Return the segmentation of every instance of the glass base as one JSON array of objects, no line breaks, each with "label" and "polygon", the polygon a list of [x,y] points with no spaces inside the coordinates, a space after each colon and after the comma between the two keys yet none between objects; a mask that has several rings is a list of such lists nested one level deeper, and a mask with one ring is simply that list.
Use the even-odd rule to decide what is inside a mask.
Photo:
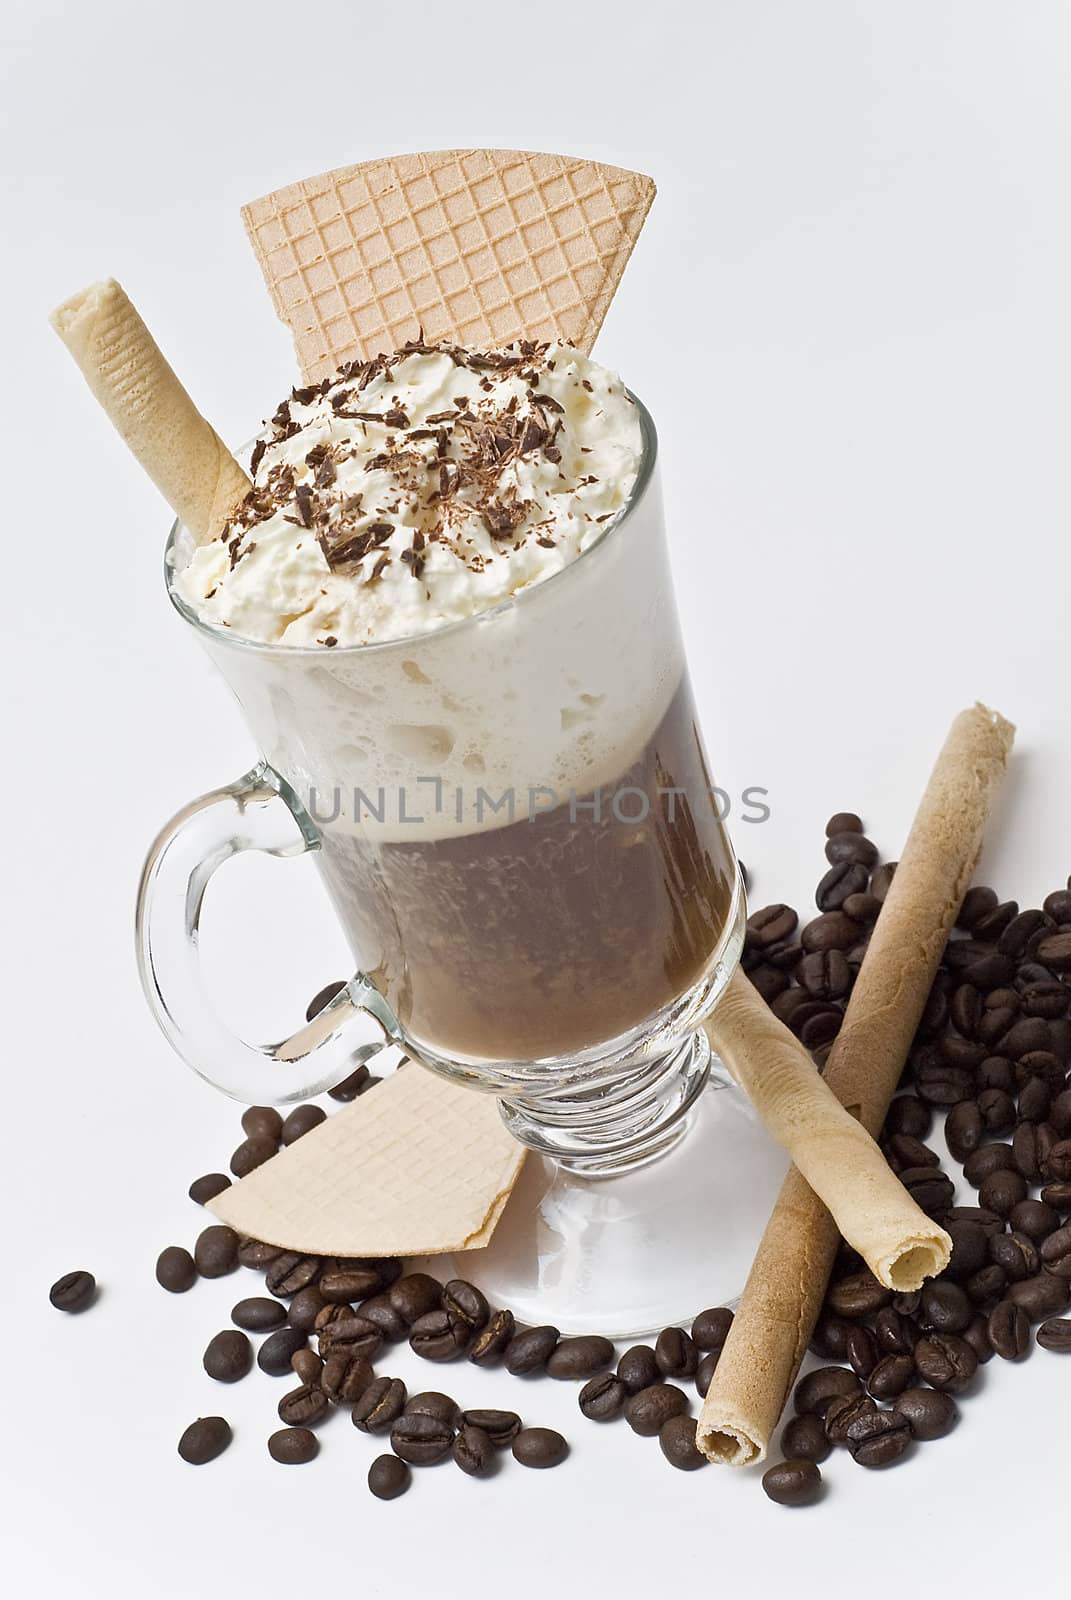
[{"label": "glass base", "polygon": [[489,1247],[453,1257],[451,1271],[477,1284],[495,1306],[511,1308],[520,1323],[556,1325],[563,1334],[601,1333],[619,1339],[690,1321],[701,1308],[729,1303],[739,1295],[789,1162],[785,1152],[769,1138],[752,1106],[715,1061],[709,1079],[674,1131],[682,1133],[664,1153],[616,1176],[588,1179],[532,1151]]}]

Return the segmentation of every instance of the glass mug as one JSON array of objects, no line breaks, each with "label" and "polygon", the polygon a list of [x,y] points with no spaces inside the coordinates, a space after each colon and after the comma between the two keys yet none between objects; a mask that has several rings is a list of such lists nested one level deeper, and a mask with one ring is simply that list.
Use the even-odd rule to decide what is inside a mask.
[{"label": "glass mug", "polygon": [[[710,1228],[740,1207],[710,1189],[783,1171],[739,1096],[703,1093],[725,1084],[701,1027],[738,963],[746,911],[740,874],[722,822],[693,708],[667,559],[654,427],[642,404],[643,459],[630,502],[573,564],[495,608],[418,636],[353,647],[278,647],[246,640],[195,616],[172,585],[193,545],[177,525],[167,548],[168,593],[235,693],[264,758],[244,777],[189,804],[162,830],[146,861],[138,901],[138,960],[149,1004],[174,1047],[202,1077],[245,1103],[288,1102],[325,1090],[390,1043],[453,1081],[497,1094],[508,1129],[533,1152],[490,1248],[466,1255],[460,1269],[521,1316],[575,1331],[631,1331],[690,1314],[712,1301]],[[281,1043],[261,1048],[238,1038],[212,1012],[199,973],[198,930],[204,892],[218,865],[250,848],[281,856],[312,852],[356,961],[356,976],[307,1024]],[[736,1240],[736,1256],[752,1246],[754,1228]]]}]

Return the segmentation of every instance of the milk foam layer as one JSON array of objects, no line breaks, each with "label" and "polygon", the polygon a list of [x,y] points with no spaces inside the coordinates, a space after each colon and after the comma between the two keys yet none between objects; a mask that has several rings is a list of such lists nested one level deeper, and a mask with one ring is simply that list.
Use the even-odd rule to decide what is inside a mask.
[{"label": "milk foam layer", "polygon": [[331,381],[291,394],[254,452],[254,489],[218,538],[197,551],[175,584],[183,599],[204,619],[258,642],[331,648],[402,638],[431,631],[494,607],[560,571],[594,543],[629,499],[643,451],[638,413],[618,377],[567,346],[520,345],[487,354],[417,343],[391,357],[349,366]]}]

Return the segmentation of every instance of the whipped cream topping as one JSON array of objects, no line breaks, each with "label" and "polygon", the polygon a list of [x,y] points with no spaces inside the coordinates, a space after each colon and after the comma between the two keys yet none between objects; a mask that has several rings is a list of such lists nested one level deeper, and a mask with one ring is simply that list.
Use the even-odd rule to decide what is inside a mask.
[{"label": "whipped cream topping", "polygon": [[181,597],[201,618],[255,641],[294,646],[350,646],[426,633],[493,607],[561,570],[598,539],[629,500],[643,454],[639,416],[619,377],[566,345],[519,344],[491,353],[414,341],[395,354],[349,365],[320,385],[293,391],[253,450],[253,488],[217,539],[198,549],[173,584]]}]

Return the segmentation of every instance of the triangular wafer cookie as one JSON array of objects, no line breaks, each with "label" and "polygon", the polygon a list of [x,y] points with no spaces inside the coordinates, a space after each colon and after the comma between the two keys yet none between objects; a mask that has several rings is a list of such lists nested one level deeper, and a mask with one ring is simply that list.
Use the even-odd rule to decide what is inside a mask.
[{"label": "triangular wafer cookie", "polygon": [[347,361],[394,350],[422,331],[428,340],[450,338],[475,348],[499,347],[518,339],[563,340],[589,353],[655,195],[654,181],[640,174],[590,161],[544,153],[474,149],[411,154],[349,166],[292,184],[242,208],[242,214],[278,314],[292,331],[304,379],[317,382]]},{"label": "triangular wafer cookie", "polygon": [[244,1235],[302,1253],[359,1257],[427,1255],[478,1248],[489,1242],[521,1167],[526,1151],[505,1131],[495,1098],[453,1084],[411,1063],[209,1202],[212,1212]]}]

